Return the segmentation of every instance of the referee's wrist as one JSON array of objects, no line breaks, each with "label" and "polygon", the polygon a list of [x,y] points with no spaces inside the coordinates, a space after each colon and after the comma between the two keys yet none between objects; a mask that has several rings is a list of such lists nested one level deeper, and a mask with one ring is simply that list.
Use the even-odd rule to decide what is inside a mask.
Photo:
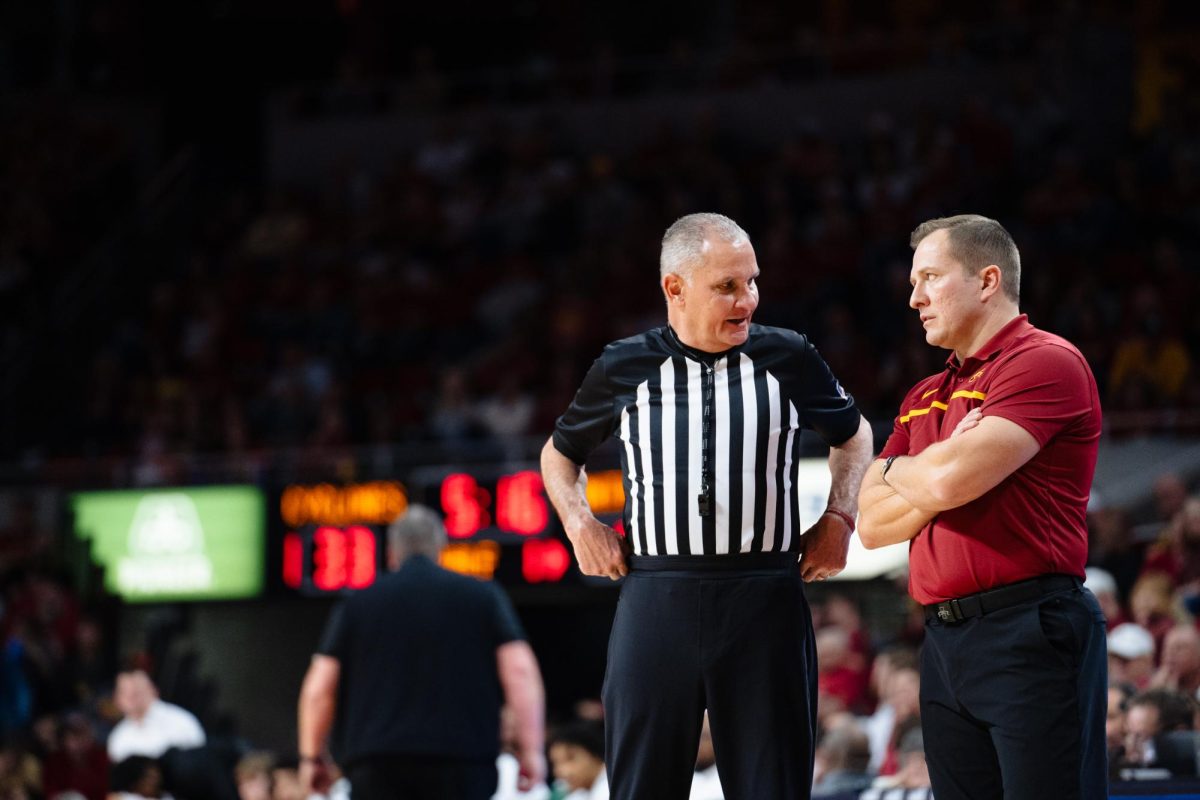
[{"label": "referee's wrist", "polygon": [[300,754],[299,757],[299,761],[303,762],[318,763],[322,760],[320,756]]},{"label": "referee's wrist", "polygon": [[848,513],[832,507],[827,507],[823,513],[833,515],[841,519],[852,533],[855,530],[856,526],[855,518]]}]

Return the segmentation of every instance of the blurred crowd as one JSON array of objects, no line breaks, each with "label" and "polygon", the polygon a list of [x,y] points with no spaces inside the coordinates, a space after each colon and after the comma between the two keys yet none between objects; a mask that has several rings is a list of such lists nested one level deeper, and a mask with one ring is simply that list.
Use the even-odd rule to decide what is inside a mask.
[{"label": "blurred crowd", "polygon": [[[703,110],[672,125],[636,127],[635,145],[620,152],[579,142],[550,106],[526,123],[447,108],[434,117],[434,132],[380,170],[349,156],[316,187],[231,187],[198,211],[190,237],[144,275],[126,275],[107,325],[71,345],[84,385],[38,439],[39,455],[133,458],[132,482],[160,483],[189,477],[180,459],[215,452],[238,464],[264,449],[435,443],[502,455],[519,452],[523,438],[543,436],[603,343],[663,321],[654,267],[662,231],[682,213],[711,208],[735,217],[752,234],[762,269],[760,321],[804,329],[871,419],[886,423],[911,380],[935,370],[943,356],[925,345],[908,306],[909,230],[928,217],[969,210],[996,216],[1014,233],[1025,262],[1022,307],[1035,323],[1075,341],[1094,367],[1109,420],[1126,430],[1187,429],[1200,403],[1200,325],[1188,304],[1200,289],[1194,264],[1200,252],[1200,98],[1185,89],[1196,72],[1192,51],[1158,33],[1115,35],[1093,18],[1076,28],[1036,23],[1016,15],[1005,30],[1014,44],[992,52],[971,45],[971,24],[952,60],[963,72],[1002,69],[1003,80],[951,104],[925,102],[919,81],[905,113],[857,108],[858,130],[830,132],[818,108],[795,110],[805,122],[768,143],[733,116]],[[1102,64],[1109,84],[1088,87],[1080,75]],[[771,63],[753,62],[764,80],[774,75]],[[947,54],[918,50],[934,66]],[[0,248],[22,253],[20,240]],[[1077,116],[1084,99],[1093,116]]]}]

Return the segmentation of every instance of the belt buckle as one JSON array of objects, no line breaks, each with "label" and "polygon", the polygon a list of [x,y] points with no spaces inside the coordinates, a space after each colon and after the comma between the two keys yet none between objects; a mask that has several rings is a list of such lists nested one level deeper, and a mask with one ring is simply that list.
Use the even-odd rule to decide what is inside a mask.
[{"label": "belt buckle", "polygon": [[961,621],[964,617],[962,613],[957,599],[952,599],[937,604],[937,618],[944,623],[948,623],[957,621]]}]

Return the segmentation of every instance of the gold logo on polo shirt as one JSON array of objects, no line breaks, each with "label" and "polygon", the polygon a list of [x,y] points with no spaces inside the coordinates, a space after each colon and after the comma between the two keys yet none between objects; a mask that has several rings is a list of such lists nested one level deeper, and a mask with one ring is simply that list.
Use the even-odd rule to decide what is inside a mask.
[{"label": "gold logo on polo shirt", "polygon": [[977,380],[983,373],[985,369],[981,369],[975,373],[969,378],[969,382],[973,382]]}]

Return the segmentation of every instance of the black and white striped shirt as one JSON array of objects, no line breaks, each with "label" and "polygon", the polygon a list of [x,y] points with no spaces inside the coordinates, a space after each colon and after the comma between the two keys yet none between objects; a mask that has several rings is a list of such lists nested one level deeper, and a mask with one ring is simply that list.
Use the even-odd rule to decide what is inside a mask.
[{"label": "black and white striped shirt", "polygon": [[801,531],[796,487],[800,430],[811,427],[828,445],[839,445],[855,434],[861,418],[852,398],[843,390],[806,336],[784,329],[752,324],[746,343],[723,353],[709,354],[686,347],[668,326],[609,344],[591,368],[570,407],[557,422],[553,438],[556,449],[577,464],[584,464],[589,454],[613,433],[619,435],[626,500],[624,522],[635,555],[716,554],[797,550]]}]

